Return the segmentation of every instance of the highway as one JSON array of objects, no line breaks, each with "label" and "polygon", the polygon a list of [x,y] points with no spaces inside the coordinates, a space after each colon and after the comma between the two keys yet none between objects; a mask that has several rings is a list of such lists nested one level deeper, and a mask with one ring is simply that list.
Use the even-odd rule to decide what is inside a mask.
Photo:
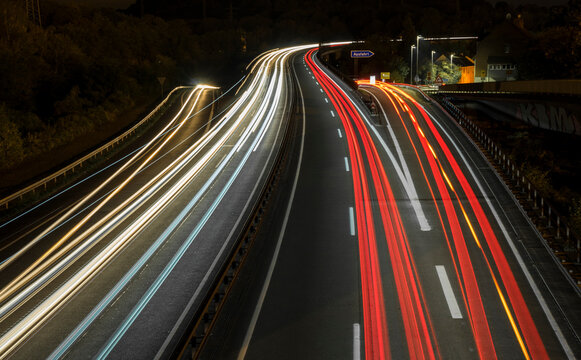
[{"label": "highway", "polygon": [[[0,359],[62,358],[163,359],[178,353],[189,324],[241,234],[283,144],[289,138],[288,159],[246,261],[202,349],[200,359],[440,359],[581,359],[579,292],[569,282],[538,233],[491,165],[458,125],[437,104],[413,87],[360,81],[358,92],[348,87],[318,62],[315,44],[266,51],[247,66],[247,75],[229,91],[232,101],[216,107],[217,88],[203,85],[178,90],[171,96],[163,118],[101,166],[77,179],[71,186],[32,209],[0,224]],[[375,104],[372,112],[364,101]]]},{"label": "highway", "polygon": [[0,252],[0,358],[30,359],[35,358],[166,358],[172,354],[177,340],[208,289],[209,283],[229,251],[273,165],[274,158],[281,145],[293,99],[293,84],[287,70],[287,60],[292,53],[312,46],[268,51],[249,65],[247,76],[231,91],[236,93],[233,102],[220,113],[214,113],[215,87],[201,85],[175,94],[167,116],[149,132],[99,170],[80,179],[65,191],[29,211],[0,224],[1,247]]},{"label": "highway", "polygon": [[[579,294],[552,256],[541,237],[485,157],[448,114],[414,88],[361,82],[357,93],[320,65],[313,50],[296,57],[293,63],[303,107],[302,119],[298,119],[294,160],[286,174],[287,182],[251,254],[225,306],[199,358],[278,359],[404,359],[498,359],[573,359],[581,357]],[[361,99],[375,103],[376,112],[372,114]]]}]

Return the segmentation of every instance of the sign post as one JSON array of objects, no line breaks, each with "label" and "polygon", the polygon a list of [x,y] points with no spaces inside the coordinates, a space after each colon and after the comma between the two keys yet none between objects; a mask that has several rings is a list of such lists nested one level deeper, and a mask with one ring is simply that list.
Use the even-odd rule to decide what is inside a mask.
[{"label": "sign post", "polygon": [[441,86],[443,83],[443,78],[442,80],[441,76],[438,75],[435,80],[435,84],[439,86]]}]

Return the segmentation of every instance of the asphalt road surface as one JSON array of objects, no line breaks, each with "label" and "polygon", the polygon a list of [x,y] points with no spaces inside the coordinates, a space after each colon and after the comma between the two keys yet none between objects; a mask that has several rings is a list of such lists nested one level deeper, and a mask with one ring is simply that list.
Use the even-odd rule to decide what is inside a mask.
[{"label": "asphalt road surface", "polygon": [[284,174],[256,240],[200,357],[206,359],[386,359],[391,358],[572,359],[581,357],[579,291],[569,282],[540,236],[495,171],[458,125],[439,106],[412,87],[361,83],[358,91],[349,88],[318,62],[313,45],[268,51],[249,64],[247,76],[233,90],[233,101],[220,113],[214,113],[215,88],[200,86],[175,93],[164,117],[148,132],[104,166],[40,206],[0,225],[0,358],[30,359],[35,358],[169,358],[239,234],[268,176],[287,130],[293,138]]},{"label": "asphalt road surface", "polygon": [[258,241],[201,354],[202,359],[228,358],[249,359],[397,359],[408,358],[495,359],[573,359],[581,356],[579,337],[579,293],[566,277],[538,233],[493,168],[456,123],[439,106],[413,88],[380,84],[361,83],[358,91],[352,90],[322,67],[311,51],[293,61],[304,107],[303,118],[297,120],[295,159],[267,226],[261,230]]}]

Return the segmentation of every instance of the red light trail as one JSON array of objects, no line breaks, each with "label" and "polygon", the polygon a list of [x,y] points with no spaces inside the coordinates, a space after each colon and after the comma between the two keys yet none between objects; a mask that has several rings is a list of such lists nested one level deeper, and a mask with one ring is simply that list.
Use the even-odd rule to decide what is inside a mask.
[{"label": "red light trail", "polygon": [[370,198],[371,192],[367,178],[367,170],[371,173],[371,182],[377,198],[383,231],[386,239],[406,336],[407,348],[411,359],[433,359],[440,357],[429,314],[421,288],[420,282],[403,225],[387,175],[374,143],[361,117],[349,98],[332,80],[317,67],[312,59],[313,50],[304,57],[315,76],[330,99],[341,119],[347,138],[355,193],[362,287],[366,358],[371,359],[381,359],[390,358],[388,334],[385,316],[385,302],[383,298],[383,285],[381,279],[376,235]]}]

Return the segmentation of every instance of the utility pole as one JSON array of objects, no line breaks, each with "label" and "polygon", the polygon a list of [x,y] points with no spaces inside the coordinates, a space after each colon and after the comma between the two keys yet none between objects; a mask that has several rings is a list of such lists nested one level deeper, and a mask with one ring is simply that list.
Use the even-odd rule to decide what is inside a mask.
[{"label": "utility pole", "polygon": [[26,0],[26,10],[29,20],[40,26],[42,26],[40,11],[39,0]]}]

